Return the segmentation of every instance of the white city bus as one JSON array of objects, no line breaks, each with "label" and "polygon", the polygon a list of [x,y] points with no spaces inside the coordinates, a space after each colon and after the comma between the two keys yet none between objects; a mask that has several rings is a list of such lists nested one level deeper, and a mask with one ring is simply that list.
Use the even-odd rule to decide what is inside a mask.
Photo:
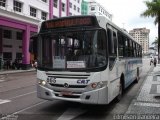
[{"label": "white city bus", "polygon": [[61,100],[77,102],[88,104],[107,104],[111,102],[114,98],[120,99],[124,91],[130,84],[134,82],[138,82],[139,75],[142,69],[142,49],[140,45],[125,31],[121,29],[114,24],[103,16],[72,16],[68,17],[65,17],[44,21],[41,26],[40,30],[37,36],[32,37],[34,45],[34,48],[31,47],[31,52],[37,56],[38,65],[37,72],[37,93],[38,97],[43,99],[52,100],[56,99]]}]

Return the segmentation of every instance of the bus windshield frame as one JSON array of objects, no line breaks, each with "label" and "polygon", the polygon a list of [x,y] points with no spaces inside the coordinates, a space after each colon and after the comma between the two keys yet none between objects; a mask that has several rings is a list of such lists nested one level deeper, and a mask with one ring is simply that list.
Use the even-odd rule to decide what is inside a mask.
[{"label": "bus windshield frame", "polygon": [[67,28],[66,30],[64,29],[53,31],[55,30],[49,30],[48,33],[41,33],[38,38],[39,44],[38,43],[40,49],[37,51],[39,51],[38,60],[38,68],[42,70],[59,71],[99,71],[103,70],[107,67],[108,61],[107,41],[106,32],[104,29],[100,28],[95,28],[89,29],[80,27],[82,28],[80,29],[71,29]]}]

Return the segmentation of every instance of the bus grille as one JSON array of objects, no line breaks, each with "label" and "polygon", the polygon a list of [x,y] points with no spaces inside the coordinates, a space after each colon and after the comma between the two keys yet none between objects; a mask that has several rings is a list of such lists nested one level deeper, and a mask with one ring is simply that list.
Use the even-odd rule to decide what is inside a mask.
[{"label": "bus grille", "polygon": [[80,98],[80,96],[78,95],[64,95],[60,96],[59,94],[55,94],[56,97],[60,97],[69,98]]},{"label": "bus grille", "polygon": [[[69,88],[84,88],[88,86],[86,85],[69,85],[68,89]],[[63,87],[64,89],[64,85],[60,84],[52,84],[50,83],[51,86],[56,87]]]}]

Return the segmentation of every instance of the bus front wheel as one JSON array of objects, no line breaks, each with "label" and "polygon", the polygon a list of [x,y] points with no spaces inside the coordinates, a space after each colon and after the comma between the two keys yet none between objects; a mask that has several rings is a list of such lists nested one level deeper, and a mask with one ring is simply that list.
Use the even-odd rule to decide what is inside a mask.
[{"label": "bus front wheel", "polygon": [[124,76],[122,75],[120,80],[119,89],[119,93],[116,98],[116,101],[119,102],[122,98],[124,90],[124,83],[123,85],[124,81]]}]

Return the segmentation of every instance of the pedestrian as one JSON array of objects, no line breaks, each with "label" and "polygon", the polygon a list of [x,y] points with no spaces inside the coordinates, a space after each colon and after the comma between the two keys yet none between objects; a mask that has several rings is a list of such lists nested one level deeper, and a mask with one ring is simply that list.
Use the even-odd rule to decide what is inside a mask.
[{"label": "pedestrian", "polygon": [[151,57],[150,62],[150,66],[153,62],[153,57]]},{"label": "pedestrian", "polygon": [[6,64],[7,70],[10,69],[11,63],[9,59],[6,61]]},{"label": "pedestrian", "polygon": [[156,67],[157,61],[156,57],[155,59],[154,57],[154,67]]},{"label": "pedestrian", "polygon": [[36,70],[37,68],[37,61],[35,59],[34,66]]}]

